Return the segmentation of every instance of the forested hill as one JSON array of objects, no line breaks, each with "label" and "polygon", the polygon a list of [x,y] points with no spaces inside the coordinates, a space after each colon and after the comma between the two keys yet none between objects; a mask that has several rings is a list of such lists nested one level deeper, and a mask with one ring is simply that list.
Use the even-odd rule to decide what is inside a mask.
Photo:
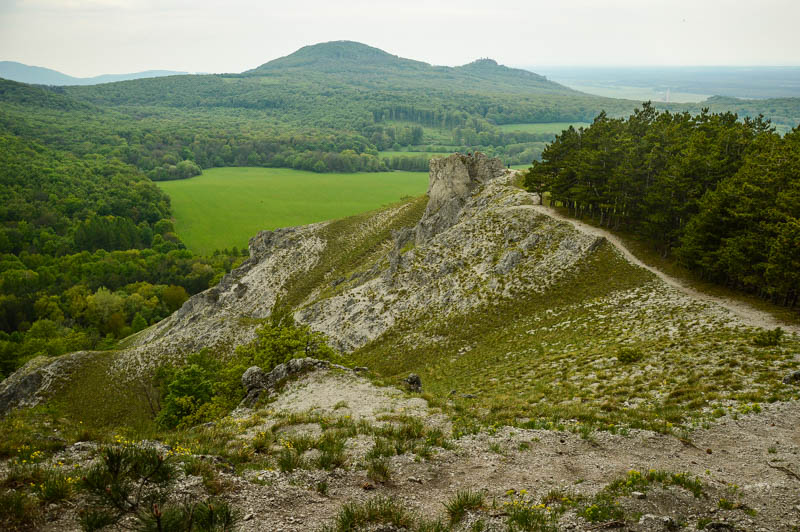
[{"label": "forested hill", "polygon": [[[427,170],[427,156],[386,156],[379,152],[409,151],[422,153],[479,151],[501,158],[505,164],[528,164],[537,158],[554,134],[500,127],[511,124],[591,122],[601,111],[612,117],[626,116],[642,102],[598,97],[569,89],[531,72],[505,67],[488,58],[457,67],[442,67],[399,57],[359,43],[342,41],[311,45],[243,73],[218,75],[178,75],[90,86],[38,87],[0,80],[0,129],[81,156],[93,153],[116,157],[146,172],[154,180],[184,178],[199,174],[202,168],[225,166],[257,166],[284,167],[323,172],[379,171],[388,169]],[[764,100],[713,99],[708,104],[713,112],[735,111],[740,117],[763,115],[788,129],[800,123],[800,99]],[[658,108],[699,112],[698,105],[656,104]]]},{"label": "forested hill", "polygon": [[590,120],[601,110],[616,114],[630,111],[636,102],[597,97],[575,91],[531,72],[498,65],[494,60],[482,59],[461,67],[443,67],[398,57],[378,49],[352,42],[332,42],[305,47],[288,56],[276,59],[241,74],[190,76],[173,76],[86,87],[68,87],[66,93],[80,100],[107,106],[163,106],[183,108],[258,109],[278,115],[280,119],[308,126],[359,129],[371,123],[387,120],[406,120],[428,126],[455,127],[474,117],[497,124],[532,121]]},{"label": "forested hill", "polygon": [[276,59],[244,73],[251,76],[284,76],[288,74],[319,76],[334,76],[347,86],[356,87],[389,88],[397,91],[413,87],[437,89],[449,89],[454,92],[475,91],[490,94],[569,94],[577,96],[582,94],[537,74],[524,70],[505,67],[490,59],[480,59],[469,64],[457,67],[435,66],[423,62],[402,58],[363,44],[349,41],[338,41],[307,46],[287,56]]}]

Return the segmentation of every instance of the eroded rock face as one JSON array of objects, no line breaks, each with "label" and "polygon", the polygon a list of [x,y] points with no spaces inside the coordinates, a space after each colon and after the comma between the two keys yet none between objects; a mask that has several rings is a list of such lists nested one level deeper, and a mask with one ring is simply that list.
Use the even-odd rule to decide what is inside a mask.
[{"label": "eroded rock face", "polygon": [[424,216],[415,229],[416,243],[420,244],[436,234],[451,226],[457,221],[459,213],[474,190],[494,178],[503,175],[504,167],[499,159],[490,158],[479,152],[471,156],[456,153],[444,158],[432,159],[430,163],[429,185],[428,192],[429,200]]},{"label": "eroded rock face", "polygon": [[327,335],[333,345],[346,352],[360,348],[381,335],[400,321],[426,316],[430,319],[470,310],[501,297],[511,297],[521,291],[544,291],[583,258],[598,247],[597,238],[577,231],[538,212],[530,207],[538,202],[538,197],[511,185],[515,172],[505,170],[498,159],[490,159],[480,153],[470,157],[458,154],[432,161],[429,188],[430,197],[424,216],[413,230],[396,232],[394,248],[386,254],[386,264],[378,275],[368,276],[327,297],[309,301],[295,313],[295,319]]},{"label": "eroded rock face", "polygon": [[93,356],[102,356],[102,353],[80,351],[52,359],[40,357],[31,360],[13,374],[0,383],[0,415],[14,408],[35,406],[45,399],[57,387],[68,380],[81,365]]}]

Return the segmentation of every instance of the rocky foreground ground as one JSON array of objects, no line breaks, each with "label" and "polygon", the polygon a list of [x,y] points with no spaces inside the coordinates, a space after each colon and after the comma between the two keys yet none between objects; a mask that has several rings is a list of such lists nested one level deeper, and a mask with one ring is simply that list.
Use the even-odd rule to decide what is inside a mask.
[{"label": "rocky foreground ground", "polygon": [[[233,446],[242,445],[260,459],[240,471],[212,457],[194,457],[207,460],[217,472],[216,481],[224,486],[221,495],[238,511],[240,530],[305,531],[334,525],[343,504],[390,497],[419,523],[426,519],[451,523],[447,507],[465,489],[480,495],[480,503],[466,510],[452,530],[508,530],[514,505],[526,507],[547,517],[541,528],[516,528],[520,530],[583,530],[616,529],[636,531],[692,529],[756,531],[796,530],[800,522],[800,431],[800,408],[796,402],[765,405],[760,412],[727,415],[689,433],[674,434],[632,430],[620,435],[602,431],[583,433],[566,430],[534,430],[506,427],[452,439],[450,419],[418,395],[392,387],[378,387],[362,374],[335,369],[317,369],[294,378],[264,405],[254,409],[242,408],[218,426],[198,430],[227,430]],[[399,454],[391,450],[383,460],[372,460],[381,437],[368,433],[367,427],[405,427],[421,421],[421,439]],[[329,432],[347,432],[342,463],[330,469],[318,466],[320,451],[314,445]],[[53,507],[44,530],[79,530],[75,501],[66,507]],[[201,475],[181,474],[173,496],[175,500],[197,500],[207,494]],[[86,467],[95,458],[95,444],[76,443],[52,460]],[[310,448],[295,453],[304,463],[293,471],[281,471],[281,450],[305,440]],[[622,510],[624,517],[590,520],[593,505],[600,511],[607,503]],[[265,448],[258,443],[264,434],[274,434]],[[375,462],[386,465],[386,471],[374,472]],[[385,524],[374,530],[402,530]],[[396,446],[400,440],[387,437],[384,442]],[[180,460],[193,458],[186,450]]]}]

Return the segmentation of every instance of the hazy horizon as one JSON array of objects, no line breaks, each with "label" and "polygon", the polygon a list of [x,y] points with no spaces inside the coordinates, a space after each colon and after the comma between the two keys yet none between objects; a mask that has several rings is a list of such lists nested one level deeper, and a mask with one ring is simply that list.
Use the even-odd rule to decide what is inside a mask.
[{"label": "hazy horizon", "polygon": [[357,41],[403,57],[440,65],[457,66],[485,56],[509,66],[631,67],[800,66],[800,32],[795,32],[795,21],[800,19],[800,4],[786,0],[769,0],[744,4],[728,0],[712,0],[700,3],[684,0],[614,0],[600,4],[591,0],[569,0],[557,4],[540,1],[507,0],[487,6],[482,2],[467,0],[458,3],[415,0],[377,4],[363,0],[344,0],[335,4],[313,0],[299,0],[288,7],[249,0],[233,0],[222,5],[209,1],[167,0],[12,0],[0,2],[0,44],[4,60],[53,69],[74,77],[162,70],[211,73],[244,71],[312,44],[337,40]]}]

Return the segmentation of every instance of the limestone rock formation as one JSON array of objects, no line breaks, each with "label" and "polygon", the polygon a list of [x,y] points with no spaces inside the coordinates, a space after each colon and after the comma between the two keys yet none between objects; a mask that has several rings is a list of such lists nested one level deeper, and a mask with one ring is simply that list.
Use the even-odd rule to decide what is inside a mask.
[{"label": "limestone rock formation", "polygon": [[504,167],[499,159],[489,158],[481,153],[469,156],[457,153],[445,158],[431,159],[430,164],[430,172],[428,192],[429,199],[424,216],[415,229],[416,242],[418,245],[428,240],[434,235],[455,224],[461,211],[469,197],[477,187],[504,173]]}]

